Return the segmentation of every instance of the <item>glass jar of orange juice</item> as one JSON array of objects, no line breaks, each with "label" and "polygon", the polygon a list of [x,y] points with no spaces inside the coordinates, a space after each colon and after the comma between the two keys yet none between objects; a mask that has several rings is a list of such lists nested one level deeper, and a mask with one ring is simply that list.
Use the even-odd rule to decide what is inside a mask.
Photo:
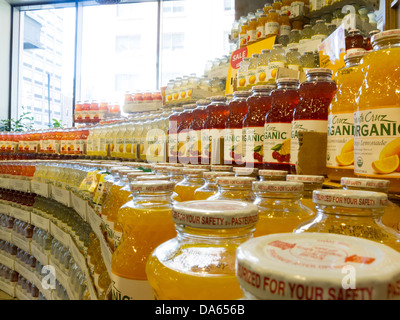
[{"label": "glass jar of orange juice", "polygon": [[176,204],[173,209],[173,220],[178,234],[176,238],[170,240],[157,247],[147,261],[146,270],[147,277],[157,300],[234,300],[243,297],[235,275],[235,253],[238,246],[251,238],[258,218],[257,208],[254,204],[237,201],[216,201],[202,200]]},{"label": "glass jar of orange juice", "polygon": [[322,189],[323,184],[325,180],[325,176],[313,175],[287,175],[286,178],[287,181],[298,182],[300,182],[304,184],[304,188],[301,201],[303,204],[315,212],[317,212],[313,200],[313,191],[315,190]]},{"label": "glass jar of orange juice", "polygon": [[[380,192],[387,194],[390,186],[390,181],[388,180],[377,179],[359,178],[343,177],[340,182],[344,190],[362,190]],[[400,207],[396,204],[389,200],[384,212],[382,216],[382,223],[387,226],[397,231],[400,231]]]},{"label": "glass jar of orange juice", "polygon": [[399,282],[400,274],[398,266],[400,262],[400,254],[387,246],[365,239],[335,234],[305,233],[298,234],[288,233],[281,233],[250,239],[238,247],[236,257],[237,263],[236,274],[243,292],[243,298],[247,300],[391,300],[398,299],[398,291],[393,284]]},{"label": "glass jar of orange juice", "polygon": [[254,200],[254,195],[252,191],[252,182],[256,180],[256,178],[247,176],[248,177],[233,177],[227,176],[225,177],[217,177],[216,181],[218,189],[218,192],[209,198],[207,200],[231,200],[250,201],[250,202]]},{"label": "glass jar of orange juice", "polygon": [[314,219],[302,223],[293,231],[297,233],[309,232],[334,233],[363,238],[381,243],[400,251],[400,235],[381,223],[380,220],[388,201],[387,195],[383,193],[359,190],[325,189],[321,189],[313,191],[313,200],[316,205],[317,213]]},{"label": "glass jar of orange juice", "polygon": [[259,213],[259,218],[254,235],[256,237],[274,233],[292,232],[300,223],[310,220],[314,217],[314,212],[310,209],[304,206],[300,201],[303,190],[303,184],[298,182],[278,181],[255,181],[253,184],[253,191],[255,195],[255,199],[253,203],[258,207]]},{"label": "glass jar of orange juice", "polygon": [[118,212],[118,219],[123,231],[121,241],[112,256],[111,263],[112,295],[113,300],[149,300],[154,299],[153,293],[146,276],[145,269],[147,258],[154,249],[162,243],[175,237],[176,233],[172,219],[172,213],[171,194],[175,183],[168,181],[136,181],[131,183],[133,199],[125,204]]},{"label": "glass jar of orange juice", "polygon": [[174,189],[174,194],[173,199],[179,202],[190,201],[194,200],[194,194],[195,190],[203,186],[204,182],[203,173],[210,170],[206,169],[184,168],[183,170],[184,178],[181,182],[177,183]]},{"label": "glass jar of orange juice", "polygon": [[199,188],[195,190],[194,196],[194,200],[205,200],[217,193],[218,189],[216,182],[216,178],[220,176],[234,176],[234,173],[232,171],[228,172],[218,171],[210,171],[202,173],[205,180],[205,182],[202,187]]},{"label": "glass jar of orange juice", "polygon": [[240,25],[239,42],[240,49],[241,48],[247,46],[247,32],[249,25],[250,24],[246,21]]},{"label": "glass jar of orange juice", "polygon": [[277,11],[276,12],[280,13],[280,11],[282,7],[282,1],[280,0],[274,0],[272,6],[273,9]]},{"label": "glass jar of orange juice", "polygon": [[400,82],[400,29],[384,31],[373,36],[372,40],[373,50],[364,56],[361,63],[361,68],[364,78],[356,99],[356,111],[354,117],[354,172],[358,176],[391,180],[389,192],[400,193],[400,140],[399,136],[400,110],[400,96],[399,92]]},{"label": "glass jar of orange juice", "polygon": [[280,26],[279,21],[279,14],[274,9],[270,9],[268,14],[265,26],[265,35],[266,37],[277,36],[279,33]]},{"label": "glass jar of orange juice", "polygon": [[262,14],[258,19],[256,29],[256,40],[259,41],[265,39],[265,24],[267,21],[267,14]]},{"label": "glass jar of orange juice", "polygon": [[257,40],[257,30],[258,20],[255,18],[253,18],[249,20],[249,22],[247,30],[247,42],[246,40],[247,45],[250,45],[256,42]]},{"label": "glass jar of orange juice", "polygon": [[286,181],[286,177],[288,173],[288,171],[282,170],[275,170],[263,169],[258,171],[260,172],[258,173],[260,181]]}]

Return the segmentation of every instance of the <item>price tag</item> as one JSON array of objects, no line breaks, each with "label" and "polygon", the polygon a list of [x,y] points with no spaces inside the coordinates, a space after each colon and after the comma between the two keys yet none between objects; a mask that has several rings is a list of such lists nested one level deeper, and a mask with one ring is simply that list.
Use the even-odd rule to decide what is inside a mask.
[{"label": "price tag", "polygon": [[77,263],[81,270],[84,270],[86,267],[86,261],[84,257],[76,246],[75,243],[74,244],[72,240],[69,249],[71,253],[71,254],[75,261]]},{"label": "price tag", "polygon": [[42,196],[47,198],[50,197],[50,187],[48,184],[39,182],[37,181],[31,181],[31,190],[35,193]]},{"label": "price tag", "polygon": [[101,229],[102,218],[97,215],[92,207],[87,203],[87,214],[88,222],[92,229],[94,231],[98,238],[103,238],[103,235]]},{"label": "price tag", "polygon": [[31,253],[31,247],[30,249],[31,239],[25,238],[15,234],[13,236],[12,242],[18,247],[28,253]]},{"label": "price tag", "polygon": [[30,192],[31,190],[31,185],[30,180],[11,179],[10,180],[9,185],[11,189],[24,192]]},{"label": "price tag", "polygon": [[87,221],[87,201],[82,199],[76,195],[72,193],[71,194],[71,198],[72,206],[75,210],[82,218],[85,221]]},{"label": "price tag", "polygon": [[32,224],[41,229],[45,231],[49,231],[50,227],[50,221],[47,219],[33,212],[31,214],[31,224]]},{"label": "price tag", "polygon": [[0,178],[0,188],[9,189],[9,179],[7,178]]},{"label": "price tag", "polygon": [[39,260],[42,265],[48,265],[49,263],[49,254],[43,252],[41,248],[37,246],[33,241],[31,244],[31,251],[32,255],[34,255],[37,260]]},{"label": "price tag", "polygon": [[51,195],[53,199],[69,207],[71,206],[71,196],[70,191],[54,186],[52,186],[51,191]]},{"label": "price tag", "polygon": [[7,241],[7,242],[11,242],[12,240],[12,235],[11,231],[3,230],[5,229],[0,229],[0,239]]},{"label": "price tag", "polygon": [[2,203],[0,203],[0,213],[7,214],[7,215],[9,214],[9,210],[10,206]]},{"label": "price tag", "polygon": [[14,207],[10,207],[9,212],[11,216],[22,221],[29,223],[31,223],[31,212],[18,208]]},{"label": "price tag", "polygon": [[15,268],[15,260],[0,253],[0,258],[1,264],[2,264],[7,267],[14,270]]},{"label": "price tag", "polygon": [[98,239],[100,239],[100,243],[101,251],[104,263],[105,264],[110,275],[111,275],[111,264],[112,254],[111,250],[105,240],[103,236],[102,236]]},{"label": "price tag", "polygon": [[50,234],[64,245],[69,248],[70,246],[70,242],[72,241],[70,235],[62,230],[56,225],[52,222],[50,222]]}]

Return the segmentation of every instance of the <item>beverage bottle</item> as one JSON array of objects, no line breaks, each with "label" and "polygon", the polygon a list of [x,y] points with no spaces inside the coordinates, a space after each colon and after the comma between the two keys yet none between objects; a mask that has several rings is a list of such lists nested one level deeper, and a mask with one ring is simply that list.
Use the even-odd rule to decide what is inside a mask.
[{"label": "beverage bottle", "polygon": [[196,102],[196,108],[192,112],[192,116],[193,120],[189,127],[189,138],[191,143],[190,146],[190,163],[197,164],[201,162],[201,132],[204,122],[206,121],[207,115],[206,107],[210,104],[210,100],[206,99],[201,99]]},{"label": "beverage bottle", "polygon": [[89,100],[85,100],[83,103],[82,108],[82,119],[84,123],[90,123],[90,108],[91,102],[90,104]]},{"label": "beverage bottle", "polygon": [[83,105],[81,101],[77,101],[75,105],[74,114],[74,119],[75,123],[82,123],[83,121],[82,115],[83,109]]},{"label": "beverage bottle", "polygon": [[262,85],[252,87],[252,95],[247,98],[247,102],[248,110],[246,115],[243,120],[243,130],[242,134],[243,140],[242,155],[246,167],[258,168],[262,168],[263,158],[263,152],[265,116],[271,106],[270,92],[275,87],[272,85]]},{"label": "beverage bottle", "polygon": [[90,110],[89,112],[90,116],[90,122],[93,123],[98,123],[99,121],[99,103],[95,100],[93,101],[91,101]]},{"label": "beverage bottle", "polygon": [[123,232],[120,244],[112,255],[111,266],[111,275],[113,300],[142,300],[153,299],[153,294],[146,275],[145,268],[148,257],[155,248],[162,243],[174,237],[176,233],[172,219],[172,215],[171,194],[174,186],[174,182],[164,181],[139,181],[131,183],[134,198],[119,209],[118,220],[122,227]]},{"label": "beverage bottle", "polygon": [[226,121],[229,115],[229,109],[224,96],[214,96],[210,98],[211,102],[206,108],[207,116],[201,131],[201,158],[202,164],[219,164],[223,163],[223,151],[221,147],[221,140],[223,137]]},{"label": "beverage bottle", "polygon": [[268,83],[272,83],[274,84],[276,80],[278,68],[283,68],[285,67],[287,62],[285,50],[283,48],[282,44],[274,44],[271,53],[268,63],[268,72],[267,76],[268,80]]},{"label": "beverage bottle", "polygon": [[289,37],[289,42],[287,46],[288,48],[297,47],[301,38],[301,33],[299,29],[291,29]]},{"label": "beverage bottle", "polygon": [[335,82],[331,80],[332,74],[332,70],[323,68],[317,68],[307,71],[307,81],[301,83],[299,89],[300,101],[293,114],[290,155],[291,169],[292,174],[296,172],[296,167],[298,164],[299,140],[299,132],[303,131],[307,131],[327,133],[328,121],[328,109],[331,101],[336,92],[336,86]]},{"label": "beverage bottle", "polygon": [[274,0],[272,6],[273,9],[277,11],[276,12],[280,13],[281,9],[283,4],[281,0]]},{"label": "beverage bottle", "polygon": [[107,114],[109,113],[109,109],[108,102],[104,101],[101,101],[99,108],[99,122],[104,120],[105,119]]},{"label": "beverage bottle", "polygon": [[314,219],[302,223],[294,229],[294,233],[309,232],[334,233],[363,238],[381,243],[393,248],[397,251],[400,251],[400,235],[384,225],[380,221],[382,215],[387,204],[387,195],[383,193],[359,190],[323,189],[313,191],[313,200],[316,205],[317,213]]},{"label": "beverage bottle", "polygon": [[61,154],[67,154],[67,150],[68,140],[69,130],[71,129],[65,129],[61,131],[60,151]]},{"label": "beverage bottle", "polygon": [[117,127],[115,135],[115,140],[114,157],[119,158],[125,158],[125,148],[124,139],[126,135],[127,123],[129,122],[125,121],[121,121],[116,127]]},{"label": "beverage bottle", "polygon": [[267,113],[265,117],[265,126],[264,130],[265,134],[263,150],[264,148],[263,167],[266,169],[285,170],[289,171],[291,161],[290,157],[292,124],[293,118],[293,113],[297,106],[300,99],[298,90],[299,80],[290,78],[282,78],[277,80],[277,89],[271,92],[271,108]]},{"label": "beverage bottle", "polygon": [[279,13],[274,9],[270,9],[268,13],[267,19],[265,25],[265,34],[266,38],[273,36],[278,36],[280,27],[279,20]]},{"label": "beverage bottle", "polygon": [[218,189],[217,193],[207,199],[208,200],[231,200],[248,201],[252,202],[254,200],[254,196],[252,190],[252,182],[256,180],[256,177],[246,176],[237,176],[233,177],[229,176],[223,176],[219,177],[216,177],[216,181]]},{"label": "beverage bottle", "polygon": [[265,24],[267,21],[268,14],[261,14],[259,18],[258,19],[256,29],[256,40],[259,41],[264,40],[265,38]]},{"label": "beverage bottle", "polygon": [[95,152],[94,155],[100,158],[104,158],[107,157],[107,141],[110,141],[111,127],[110,125],[102,125],[98,127],[99,132],[98,133],[97,146],[96,150],[94,147]]},{"label": "beverage bottle", "polygon": [[135,158],[135,154],[136,152],[134,149],[133,144],[134,134],[136,122],[135,123],[136,118],[131,118],[126,122],[125,127],[125,133],[123,137],[123,158],[126,159],[131,160]]},{"label": "beverage bottle", "polygon": [[140,160],[146,162],[154,162],[154,155],[156,151],[155,148],[156,134],[155,130],[156,130],[155,122],[157,118],[158,113],[154,111],[154,113],[148,116],[146,121],[144,123],[141,139],[142,142],[143,140],[143,147],[144,145],[143,151],[140,156]]},{"label": "beverage bottle", "polygon": [[301,63],[301,55],[298,51],[298,48],[289,48],[287,55],[286,53],[287,63],[287,68],[297,71],[301,71],[302,64]]},{"label": "beverage bottle", "polygon": [[305,25],[304,25],[303,29],[301,32],[301,36],[299,42],[299,44],[303,44],[309,42],[314,34],[314,30],[313,30],[311,25],[309,24]]},{"label": "beverage bottle", "polygon": [[301,60],[302,70],[306,75],[308,71],[308,70],[312,69],[316,67],[314,55],[315,54],[311,51],[307,51],[302,54],[301,56]]},{"label": "beverage bottle", "polygon": [[247,32],[249,25],[247,21],[243,21],[240,25],[239,42],[239,47],[242,48],[246,46],[247,46]]},{"label": "beverage bottle", "polygon": [[257,40],[257,26],[258,22],[256,18],[254,17],[249,20],[248,25],[247,32],[247,36],[246,45],[250,45],[256,42]]},{"label": "beverage bottle", "polygon": [[[400,29],[384,31],[373,36],[372,40],[373,50],[364,56],[360,65],[364,78],[356,99],[356,107],[354,119],[354,141],[355,175],[362,177],[371,177],[390,180],[389,193],[398,193],[400,189],[398,154],[399,139],[395,127],[400,115],[398,108],[400,104],[400,98],[398,93],[400,70],[398,63],[400,55]],[[377,140],[381,141],[385,144],[376,143]]]},{"label": "beverage bottle", "polygon": [[183,111],[180,115],[180,124],[177,129],[178,139],[178,159],[179,163],[185,164],[189,163],[190,151],[190,134],[189,136],[190,127],[193,121],[193,117],[192,112],[197,107],[196,104],[188,104],[183,106]]},{"label": "beverage bottle", "polygon": [[269,9],[270,11],[273,7],[272,8],[272,3],[266,3],[263,8],[263,10],[264,14],[268,14],[269,13]]},{"label": "beverage bottle", "polygon": [[365,53],[364,51],[360,51],[346,54],[345,59],[346,66],[337,71],[334,77],[337,87],[337,93],[333,98],[329,107],[328,124],[327,157],[327,175],[330,180],[335,181],[340,181],[341,177],[349,177],[354,176],[354,113],[357,93],[362,83],[364,77],[360,68],[360,62]]},{"label": "beverage bottle", "polygon": [[250,64],[248,65],[246,79],[246,89],[249,89],[256,84],[257,76],[257,72],[258,64],[260,60],[260,55],[258,54],[253,54],[251,58],[250,59]]},{"label": "beverage bottle", "polygon": [[177,130],[180,124],[180,114],[182,113],[183,109],[182,107],[173,107],[172,109],[172,113],[169,118],[168,139],[168,158],[169,158],[168,162],[175,163],[179,162],[178,161],[178,134]]},{"label": "beverage bottle", "polygon": [[314,32],[314,33],[311,38],[311,40],[321,40],[321,42],[325,40],[329,34],[328,28],[326,24],[325,25],[325,20],[317,20],[315,25],[312,27]]},{"label": "beverage bottle", "polygon": [[190,201],[194,200],[194,194],[197,189],[203,186],[204,182],[203,173],[209,170],[206,169],[189,168],[184,168],[182,172],[183,172],[184,178],[181,182],[177,183],[174,188],[174,200],[179,202]]},{"label": "beverage bottle", "polygon": [[358,52],[359,51],[365,50],[364,45],[364,38],[360,30],[356,29],[351,29],[353,30],[349,30],[348,34],[345,38],[345,45],[346,53]]},{"label": "beverage bottle", "polygon": [[66,152],[68,155],[72,155],[75,154],[75,142],[77,134],[77,129],[75,128],[71,128],[71,129],[67,131],[67,148]]},{"label": "beverage bottle", "polygon": [[119,150],[117,148],[118,132],[121,125],[121,121],[119,120],[114,123],[110,126],[109,133],[106,137],[107,152],[107,156],[113,158],[118,158],[119,154]]},{"label": "beverage bottle", "polygon": [[205,200],[217,193],[218,189],[216,182],[216,178],[222,176],[234,176],[234,172],[214,171],[206,171],[208,172],[203,172],[203,176],[205,180],[205,183],[199,188],[195,190],[194,195],[194,200]]},{"label": "beverage bottle", "polygon": [[225,124],[224,149],[224,164],[230,164],[241,165],[243,164],[242,153],[242,142],[243,120],[248,111],[248,108],[246,100],[251,94],[249,91],[235,91],[233,100],[228,105],[230,112]]},{"label": "beverage bottle", "polygon": [[284,170],[263,169],[262,169],[258,171],[259,181],[286,181],[286,177],[288,173],[288,171]]},{"label": "beverage bottle", "polygon": [[[236,253],[237,268],[236,274],[243,292],[243,299],[248,300],[386,300],[397,299],[396,293],[389,289],[399,276],[395,265],[399,263],[400,256],[396,251],[384,245],[365,239],[336,234],[306,233],[285,233],[283,234],[275,234],[251,239],[239,246]],[[362,293],[356,289],[343,288],[343,265],[352,270],[357,276],[357,288],[370,288],[370,292]],[[249,274],[266,280],[265,286],[258,286],[250,280]],[[290,283],[292,290],[284,290],[286,284]],[[377,271],[381,276],[376,276]],[[287,278],[291,278],[289,283]]]},{"label": "beverage bottle", "polygon": [[398,233],[400,229],[400,210],[399,206],[390,200],[388,192],[390,184],[390,180],[376,179],[361,178],[345,177],[341,177],[340,183],[345,190],[361,190],[379,192],[384,193],[388,195],[388,202],[381,219],[381,222],[386,226],[393,229]]},{"label": "beverage bottle", "polygon": [[[183,299],[196,300],[209,299],[226,300],[242,298],[240,288],[235,276],[235,251],[240,244],[251,238],[254,227],[257,220],[257,208],[252,204],[239,201],[215,201],[204,200],[175,204],[173,218],[178,236],[158,246],[149,257],[146,266],[146,273],[155,296],[156,300],[178,300]],[[240,223],[235,223],[230,221],[243,221]]]},{"label": "beverage bottle", "polygon": [[248,68],[250,64],[250,58],[246,57],[240,62],[240,66],[237,72],[237,84],[236,86],[238,91],[247,89],[247,74]]},{"label": "beverage bottle", "polygon": [[285,12],[280,14],[280,23],[279,36],[285,36],[289,37],[291,32],[291,23],[290,23],[288,14]]},{"label": "beverage bottle", "polygon": [[259,61],[257,67],[256,80],[256,84],[259,85],[263,85],[267,84],[268,63],[270,55],[271,50],[267,49],[263,49],[259,57]]},{"label": "beverage bottle", "polygon": [[316,175],[295,175],[289,174],[285,177],[287,181],[304,183],[304,186],[301,201],[306,207],[310,208],[314,213],[318,212],[313,201],[313,191],[316,190],[322,189],[325,178],[324,176]]}]

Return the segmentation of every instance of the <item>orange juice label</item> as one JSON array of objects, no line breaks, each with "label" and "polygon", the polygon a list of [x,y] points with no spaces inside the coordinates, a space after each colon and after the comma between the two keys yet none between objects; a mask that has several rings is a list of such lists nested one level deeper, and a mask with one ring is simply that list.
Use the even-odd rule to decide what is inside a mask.
[{"label": "orange juice label", "polygon": [[273,163],[290,163],[290,155],[291,133],[292,126],[291,123],[265,123],[265,132],[263,152],[264,154],[264,162]]},{"label": "orange juice label", "polygon": [[290,160],[292,164],[296,164],[298,159],[299,145],[299,137],[298,133],[301,131],[318,132],[327,132],[327,128],[328,122],[327,120],[296,120],[292,122],[291,143],[291,150],[290,152],[291,156],[291,160]]},{"label": "orange juice label", "polygon": [[290,25],[281,25],[279,31],[279,33],[282,37],[282,35],[286,35],[289,36],[291,31],[291,29]]},{"label": "orange juice label", "polygon": [[392,178],[396,178],[400,177],[400,168],[399,164],[400,150],[400,117],[397,105],[396,107],[358,111],[354,113],[354,169],[355,173],[362,175]]},{"label": "orange juice label", "polygon": [[247,35],[247,43],[256,41],[257,39],[257,34],[256,30],[248,30]]},{"label": "orange juice label", "polygon": [[224,161],[234,162],[238,163],[242,161],[242,129],[225,129],[224,144]]},{"label": "orange juice label", "polygon": [[260,39],[265,37],[265,26],[258,26],[256,29],[256,39]]},{"label": "orange juice label", "polygon": [[343,114],[330,114],[328,117],[327,148],[327,167],[334,168],[338,168],[353,169],[354,159],[354,113],[345,113]]},{"label": "orange juice label", "polygon": [[154,300],[154,297],[152,289],[148,281],[146,280],[135,280],[122,277],[118,276],[111,272],[112,292],[112,300]]},{"label": "orange juice label", "polygon": [[238,72],[237,81],[237,86],[238,88],[242,88],[246,87],[247,81],[247,73],[243,72]]},{"label": "orange juice label", "polygon": [[280,26],[278,22],[269,22],[265,24],[265,34],[267,35],[276,34],[276,36],[279,32]]},{"label": "orange juice label", "polygon": [[242,139],[243,146],[242,144],[243,160],[247,163],[263,163],[263,152],[264,138],[265,134],[264,131],[264,127],[244,127],[242,133]]}]

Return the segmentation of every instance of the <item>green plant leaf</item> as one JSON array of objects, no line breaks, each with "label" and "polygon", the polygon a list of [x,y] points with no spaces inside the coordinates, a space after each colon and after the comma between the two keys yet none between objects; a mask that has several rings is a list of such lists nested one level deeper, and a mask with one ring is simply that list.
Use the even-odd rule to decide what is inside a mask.
[{"label": "green plant leaf", "polygon": [[258,152],[261,151],[262,147],[262,145],[258,145],[260,146],[256,146],[253,150],[254,152]]},{"label": "green plant leaf", "polygon": [[278,151],[282,148],[282,144],[279,144],[275,145],[275,146],[271,148],[271,150]]}]

